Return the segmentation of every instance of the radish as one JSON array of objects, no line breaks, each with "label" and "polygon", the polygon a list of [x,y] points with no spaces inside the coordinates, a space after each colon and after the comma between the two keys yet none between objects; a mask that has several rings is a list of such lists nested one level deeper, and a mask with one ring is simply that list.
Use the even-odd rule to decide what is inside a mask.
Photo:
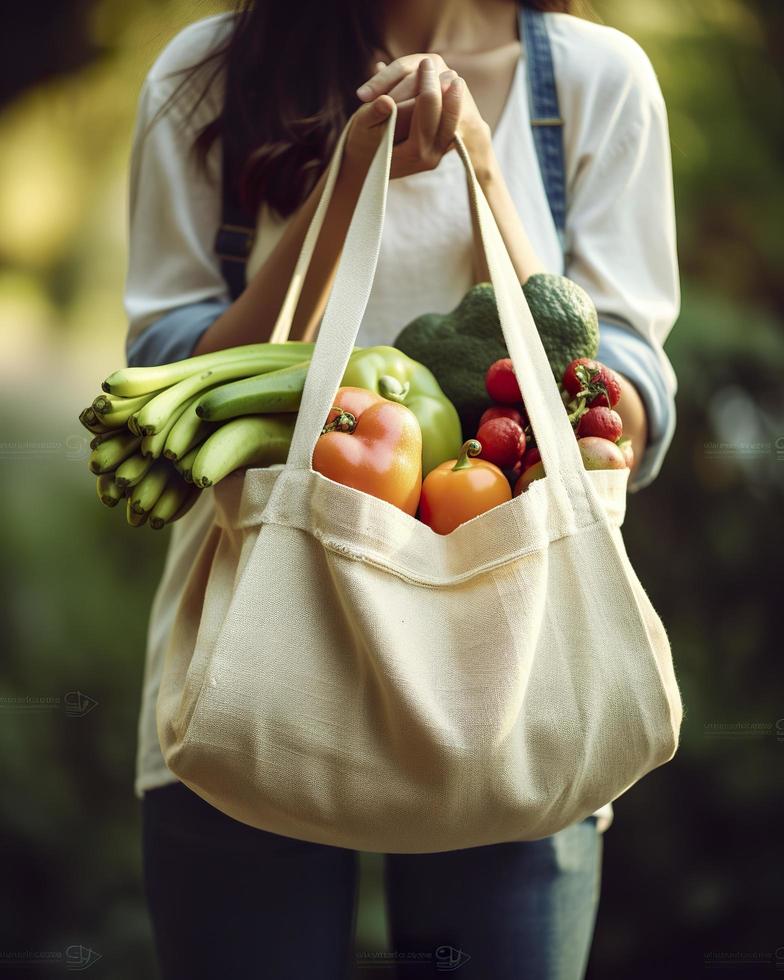
[{"label": "radish", "polygon": [[476,438],[482,445],[480,458],[493,463],[500,468],[511,467],[519,460],[526,448],[526,439],[522,427],[511,418],[496,418],[484,423],[477,431]]},{"label": "radish", "polygon": [[515,373],[511,358],[502,358],[492,363],[485,374],[485,386],[488,394],[493,400],[502,404],[514,405],[522,402],[522,394]]},{"label": "radish", "polygon": [[587,470],[610,469],[624,469],[627,465],[623,452],[615,443],[603,438],[594,436],[580,437],[577,441],[582,456],[584,465]]}]

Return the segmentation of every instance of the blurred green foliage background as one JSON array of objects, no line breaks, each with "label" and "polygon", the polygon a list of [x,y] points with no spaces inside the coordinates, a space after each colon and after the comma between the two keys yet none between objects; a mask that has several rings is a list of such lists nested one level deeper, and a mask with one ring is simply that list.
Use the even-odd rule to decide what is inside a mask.
[{"label": "blurred green foliage background", "polygon": [[[670,116],[684,304],[666,348],[679,377],[677,434],[661,474],[652,486],[630,498],[624,534],[632,561],[669,631],[687,709],[679,755],[617,801],[615,826],[606,835],[603,891],[590,969],[591,979],[695,977],[721,962],[733,977],[765,975],[784,963],[779,896],[784,722],[780,662],[782,511],[784,482],[783,187],[782,165],[784,14],[780,0],[595,0],[592,17],[631,33],[649,53],[660,79]],[[217,2],[74,0],[20,8],[0,70],[0,410],[0,475],[4,670],[0,682],[2,894],[0,949],[54,951],[79,943],[101,954],[90,976],[154,977],[151,937],[141,890],[138,804],[131,789],[147,615],[165,554],[166,536],[127,528],[120,515],[98,506],[86,467],[87,440],[75,420],[107,371],[123,363],[125,323],[121,300],[126,258],[127,165],[137,96],[144,75],[163,45],[186,23],[225,8]],[[356,949],[382,951],[386,940],[379,859],[365,855]],[[85,696],[75,712],[73,691]]]}]

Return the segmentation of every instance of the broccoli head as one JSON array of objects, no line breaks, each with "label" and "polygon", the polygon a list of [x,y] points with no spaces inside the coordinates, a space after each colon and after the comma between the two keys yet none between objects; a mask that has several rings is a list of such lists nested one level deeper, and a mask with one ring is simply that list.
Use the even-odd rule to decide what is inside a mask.
[{"label": "broccoli head", "polygon": [[[394,346],[425,366],[433,373],[446,396],[455,405],[462,424],[464,439],[474,436],[482,412],[493,403],[485,389],[484,378],[490,363],[509,356],[503,336],[492,284],[486,282],[473,285],[455,309],[445,314],[433,313],[423,314],[404,327],[394,342]],[[599,331],[597,312],[588,294],[578,285],[566,277],[540,272],[528,278],[523,290],[556,380],[560,382],[567,365],[577,357],[595,357],[598,351]]]}]

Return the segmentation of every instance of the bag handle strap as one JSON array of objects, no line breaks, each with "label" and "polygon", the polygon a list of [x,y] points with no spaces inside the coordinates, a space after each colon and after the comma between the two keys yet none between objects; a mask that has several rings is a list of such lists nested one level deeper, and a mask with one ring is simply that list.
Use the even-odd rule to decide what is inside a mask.
[{"label": "bag handle strap", "polygon": [[[525,49],[530,122],[544,187],[559,239],[564,249],[566,200],[563,137],[553,65],[551,45],[544,15],[539,11],[521,6],[519,21],[519,33]],[[256,235],[256,218],[241,202],[238,191],[238,170],[228,140],[222,139],[222,222],[215,237],[214,248],[221,262],[221,270],[233,302],[245,288],[245,269]]]},{"label": "bag handle strap", "polygon": [[[494,290],[504,338],[514,366],[548,477],[553,476],[552,487],[562,500],[584,512],[590,510],[597,521],[607,519],[600,498],[590,482],[539,334],[497,224],[477,179],[466,147],[458,134],[454,143],[466,172],[471,209]],[[309,366],[285,470],[312,470],[312,455],[351,355],[371,291],[379,254],[386,206],[397,106],[393,106],[363,184],[345,241]],[[286,337],[294,313],[293,294],[301,288],[333,193],[352,119],[342,132],[329,165],[325,187],[305,238],[275,331]]]}]

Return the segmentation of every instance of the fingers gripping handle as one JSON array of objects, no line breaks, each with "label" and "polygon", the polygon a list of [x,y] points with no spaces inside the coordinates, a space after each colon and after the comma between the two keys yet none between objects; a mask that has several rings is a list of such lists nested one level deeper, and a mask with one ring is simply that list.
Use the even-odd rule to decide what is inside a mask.
[{"label": "fingers gripping handle", "polygon": [[[332,288],[314,348],[286,466],[298,469],[311,469],[313,451],[330,410],[355,343],[374,280],[383,229],[397,109],[395,105],[385,124],[385,130],[371,162],[350,224]],[[573,432],[525,296],[462,139],[455,136],[456,149],[465,167],[474,227],[478,229],[496,297],[504,338],[515,369],[546,471],[580,496],[592,493]],[[325,189],[307,234],[276,329],[287,335],[294,309],[336,181],[350,123],[343,130],[330,163]]]}]

